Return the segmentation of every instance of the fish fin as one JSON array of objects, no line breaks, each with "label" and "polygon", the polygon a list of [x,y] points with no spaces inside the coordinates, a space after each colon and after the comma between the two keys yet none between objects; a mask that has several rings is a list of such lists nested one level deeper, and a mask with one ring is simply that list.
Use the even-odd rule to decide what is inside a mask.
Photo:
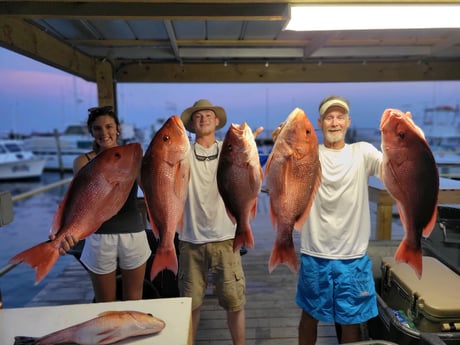
[{"label": "fish fin", "polygon": [[9,260],[9,264],[15,264],[24,263],[30,266],[35,269],[36,273],[35,280],[35,285],[37,285],[49,272],[57,261],[59,257],[59,250],[54,246],[53,241],[47,241],[34,246],[24,251],[19,253]]},{"label": "fish fin", "polygon": [[146,200],[145,199],[146,208],[150,225],[151,225],[152,231],[156,239],[157,239],[160,237],[160,233],[154,221],[154,219],[150,211],[150,209]]},{"label": "fish fin", "polygon": [[394,258],[396,262],[404,262],[409,264],[414,270],[418,278],[421,279],[422,273],[422,252],[421,248],[417,250],[410,248],[407,244],[406,240],[404,238],[400,244],[395,253]]},{"label": "fish fin", "polygon": [[176,230],[177,231],[180,233],[184,232],[183,231],[184,223],[184,214],[183,212],[178,222]]},{"label": "fish fin", "polygon": [[152,265],[151,269],[150,276],[152,282],[156,276],[162,271],[166,269],[171,270],[176,276],[178,269],[178,263],[175,248],[172,246],[167,248],[159,246],[155,254]]},{"label": "fish fin", "polygon": [[236,224],[237,222],[235,217],[230,210],[226,207],[226,212],[232,223],[232,224]]},{"label": "fish fin", "polygon": [[235,252],[241,248],[243,246],[254,248],[254,241],[252,231],[250,226],[246,224],[246,229],[242,231],[240,227],[240,225],[238,225],[235,234],[235,236],[233,244],[233,251]]},{"label": "fish fin", "polygon": [[272,225],[274,229],[274,231],[277,225],[277,213],[275,211],[276,208],[272,205],[272,201],[270,198],[270,218]]},{"label": "fish fin", "polygon": [[422,232],[423,237],[427,238],[428,237],[429,237],[435,226],[435,225],[437,218],[437,207],[435,207],[433,213],[433,214],[429,222],[425,227]]},{"label": "fish fin", "polygon": [[277,239],[274,244],[272,250],[269,260],[269,274],[280,264],[284,264],[290,269],[292,273],[297,274],[298,272],[298,263],[293,241],[291,237],[286,246],[286,241],[281,242]]},{"label": "fish fin", "polygon": [[309,200],[304,211],[297,221],[296,221],[294,225],[294,229],[299,232],[301,232],[301,230],[307,219],[309,214],[318,189],[321,183],[322,178],[322,174],[321,165],[319,164],[319,168],[318,169],[316,178],[313,185]]},{"label": "fish fin", "polygon": [[257,197],[254,201],[254,203],[252,209],[250,211],[250,218],[253,219],[254,219],[257,213]]},{"label": "fish fin", "polygon": [[[59,231],[61,227],[63,215],[64,215],[64,211],[68,198],[68,193],[66,193],[66,194],[61,202],[59,203],[58,208],[55,213],[52,222],[49,233],[51,234],[49,235],[56,235]],[[72,180],[69,186],[68,190],[71,190],[74,182],[74,180]]]},{"label": "fish fin", "polygon": [[272,151],[269,155],[266,162],[265,167],[265,171],[264,175],[265,177],[269,175],[269,172],[270,168],[273,158],[273,149]]}]

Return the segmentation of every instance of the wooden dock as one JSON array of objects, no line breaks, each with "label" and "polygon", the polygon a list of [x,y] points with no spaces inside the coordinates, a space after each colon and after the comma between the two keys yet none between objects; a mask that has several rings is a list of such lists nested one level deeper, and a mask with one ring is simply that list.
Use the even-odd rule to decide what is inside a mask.
[{"label": "wooden dock", "polygon": [[[255,247],[242,257],[246,281],[246,331],[247,345],[293,345],[298,343],[297,332],[301,311],[295,302],[297,278],[286,266],[280,265],[269,275],[268,270],[268,261],[275,236],[275,232],[272,227],[269,219],[268,198],[267,194],[260,194],[258,208],[258,214],[252,223],[252,228],[255,241]],[[93,296],[91,282],[84,268],[75,260],[55,279],[46,285],[43,289],[27,306],[42,306],[87,303],[91,303]],[[226,321],[226,314],[219,305],[213,291],[211,283],[202,308],[201,319],[195,345],[223,345],[232,344]],[[338,344],[333,324],[326,324],[320,323],[318,333],[318,345],[327,345]],[[393,226],[395,241],[374,243],[379,247],[384,248],[391,256],[403,233],[397,220]],[[299,248],[300,233],[294,232],[293,236],[296,249]],[[375,206],[371,216],[375,219]],[[370,250],[371,258],[374,244]],[[373,262],[377,269],[377,262]]]}]

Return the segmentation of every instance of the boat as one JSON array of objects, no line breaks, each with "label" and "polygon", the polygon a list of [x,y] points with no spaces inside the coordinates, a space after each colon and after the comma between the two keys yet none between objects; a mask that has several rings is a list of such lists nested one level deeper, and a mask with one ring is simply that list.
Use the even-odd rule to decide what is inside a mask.
[{"label": "boat", "polygon": [[440,106],[429,107],[425,108],[421,125],[421,127],[430,146],[440,171],[440,176],[448,177],[456,179],[460,179],[460,109],[459,105],[454,106],[446,105],[438,105]]},{"label": "boat", "polygon": [[32,152],[24,149],[22,140],[14,139],[0,139],[0,180],[5,181],[10,180],[33,179],[37,179],[41,177],[43,173],[46,159],[35,156]]},{"label": "boat", "polygon": [[424,109],[424,114],[421,126],[424,132],[428,142],[433,151],[439,151],[447,153],[460,153],[460,109],[459,105],[456,106],[442,105],[441,106],[429,107]]},{"label": "boat", "polygon": [[[63,133],[58,132],[42,134],[36,133],[24,139],[24,146],[38,156],[46,159],[45,170],[54,171],[72,171],[75,158],[82,154],[86,153],[92,150],[93,138],[88,131],[86,124],[71,124],[67,126]],[[136,140],[134,126],[128,124],[122,123],[122,128],[120,140],[124,143],[128,143]]]},{"label": "boat", "polygon": [[63,133],[34,134],[28,138],[24,139],[25,148],[31,151],[36,155],[46,159],[45,170],[73,170],[73,162],[76,157],[82,154],[92,150],[93,139],[84,124],[72,124],[67,126]]}]

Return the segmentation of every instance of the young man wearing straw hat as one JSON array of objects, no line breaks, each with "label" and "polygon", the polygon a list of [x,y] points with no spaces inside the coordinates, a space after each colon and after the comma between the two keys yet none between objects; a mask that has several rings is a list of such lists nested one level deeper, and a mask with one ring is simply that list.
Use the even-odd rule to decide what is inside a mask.
[{"label": "young man wearing straw hat", "polygon": [[[193,339],[195,339],[200,319],[200,310],[206,290],[208,281],[208,272],[211,268],[213,282],[219,303],[227,311],[227,322],[234,345],[241,345],[245,343],[245,279],[241,261],[240,252],[233,252],[233,241],[235,233],[235,226],[227,215],[224,203],[218,191],[216,176],[219,156],[223,142],[216,139],[215,132],[225,126],[227,119],[226,112],[222,107],[214,105],[207,100],[202,99],[183,111],[181,118],[187,130],[195,135],[195,141],[192,145],[190,160],[191,170],[187,201],[185,206],[183,231],[179,234],[180,243],[179,252],[179,289],[181,296],[192,297],[192,317]],[[261,132],[262,128],[255,130],[255,136]]]}]

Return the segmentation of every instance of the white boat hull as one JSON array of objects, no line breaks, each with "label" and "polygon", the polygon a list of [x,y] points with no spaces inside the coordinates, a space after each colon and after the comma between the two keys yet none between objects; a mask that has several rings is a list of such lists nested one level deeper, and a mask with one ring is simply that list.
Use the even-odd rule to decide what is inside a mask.
[{"label": "white boat hull", "polygon": [[43,173],[44,168],[46,160],[41,158],[34,158],[32,159],[27,159],[11,162],[6,162],[0,163],[0,180],[30,179],[35,178],[39,178]]}]

